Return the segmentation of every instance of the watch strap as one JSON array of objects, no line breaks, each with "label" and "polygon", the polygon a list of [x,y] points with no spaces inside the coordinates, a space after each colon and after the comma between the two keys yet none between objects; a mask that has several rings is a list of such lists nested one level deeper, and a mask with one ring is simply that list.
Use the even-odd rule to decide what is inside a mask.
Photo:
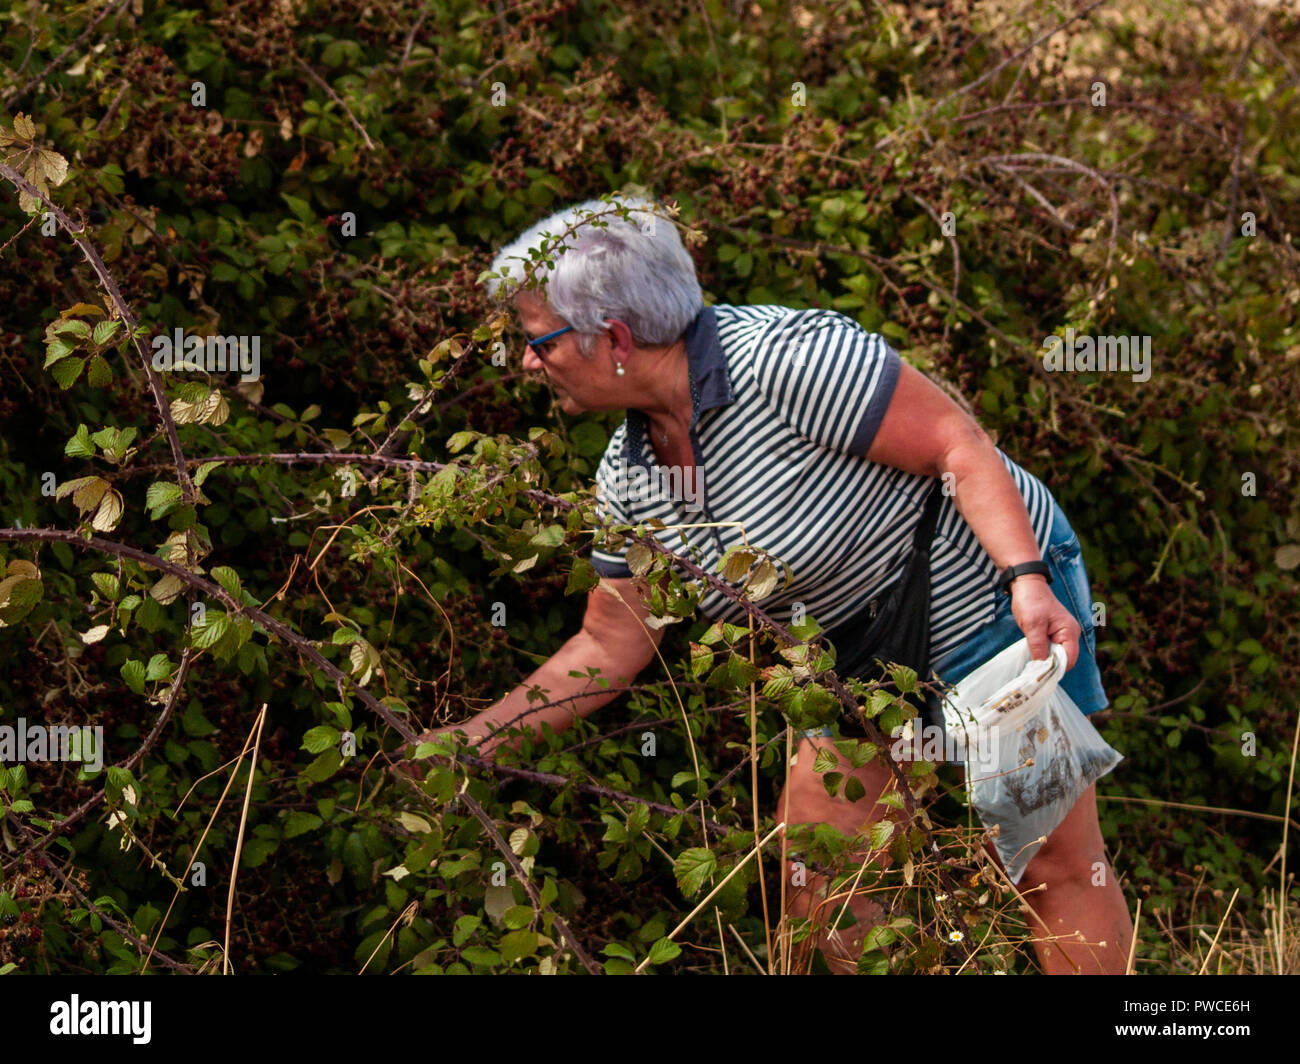
[{"label": "watch strap", "polygon": [[998,587],[1009,594],[1011,582],[1021,575],[1044,575],[1050,586],[1052,579],[1049,565],[1044,561],[1032,561],[1008,567],[1001,572],[998,579]]}]

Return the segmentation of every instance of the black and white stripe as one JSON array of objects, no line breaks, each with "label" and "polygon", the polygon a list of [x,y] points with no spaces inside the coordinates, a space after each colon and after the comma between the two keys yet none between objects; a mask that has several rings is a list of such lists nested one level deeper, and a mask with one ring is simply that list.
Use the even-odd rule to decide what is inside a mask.
[{"label": "black and white stripe", "polygon": [[[657,517],[667,525],[722,523],[727,527],[651,530],[668,548],[686,553],[711,572],[726,548],[745,542],[767,550],[790,566],[794,582],[761,602],[765,611],[785,623],[796,601],[826,629],[844,620],[900,577],[930,480],[864,458],[891,399],[899,370],[899,356],[879,335],[868,333],[846,316],[830,310],[718,305],[705,308],[686,335],[693,407],[693,446],[703,473],[703,512],[690,509],[686,500],[630,490],[628,471],[638,464],[647,475],[656,468],[643,414],[633,409],[611,439],[596,475],[598,506],[616,522],[638,524]],[[996,567],[950,498],[944,500],[932,549],[931,657],[937,659],[994,615]],[[1054,501],[1044,485],[1000,452],[1025,501],[1040,548],[1046,550]],[[700,603],[706,617],[741,622],[744,612],[713,590]],[[594,548],[591,562],[602,576],[630,576],[622,554]]]}]

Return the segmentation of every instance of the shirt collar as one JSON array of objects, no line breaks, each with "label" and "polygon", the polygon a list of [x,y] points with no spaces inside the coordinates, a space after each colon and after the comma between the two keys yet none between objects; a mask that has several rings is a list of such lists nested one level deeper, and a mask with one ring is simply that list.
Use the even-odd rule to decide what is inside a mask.
[{"label": "shirt collar", "polygon": [[[725,355],[718,335],[715,307],[707,306],[701,309],[684,334],[692,405],[691,429],[705,411],[730,404],[735,401],[727,368]],[[639,458],[644,442],[647,420],[641,411],[630,408],[627,412],[627,431],[624,450],[627,460],[635,461]]]}]

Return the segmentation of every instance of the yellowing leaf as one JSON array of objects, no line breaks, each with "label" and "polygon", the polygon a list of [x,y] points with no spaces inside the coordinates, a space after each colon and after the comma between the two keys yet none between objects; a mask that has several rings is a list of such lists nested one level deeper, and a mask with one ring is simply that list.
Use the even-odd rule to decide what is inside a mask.
[{"label": "yellowing leaf", "polygon": [[101,502],[105,493],[111,487],[107,481],[98,477],[91,477],[88,482],[73,492],[72,499],[74,503],[82,513],[95,509]]},{"label": "yellowing leaf", "polygon": [[631,546],[627,551],[625,556],[626,562],[634,576],[642,576],[649,568],[653,559],[652,553],[648,547],[643,544],[638,543]]},{"label": "yellowing leaf", "polygon": [[109,630],[109,625],[97,625],[80,635],[83,642],[88,645],[96,643],[102,640],[107,634]]},{"label": "yellowing leaf", "polygon": [[110,489],[104,496],[92,520],[92,527],[97,530],[105,532],[113,530],[119,522],[123,513],[123,503],[122,496],[115,490]]},{"label": "yellowing leaf", "polygon": [[177,424],[206,423],[214,426],[223,424],[229,416],[229,405],[219,391],[213,391],[204,400],[189,402],[179,399],[172,401],[170,408],[173,417]]},{"label": "yellowing leaf", "polygon": [[48,183],[56,188],[66,179],[68,171],[68,161],[61,155],[52,151],[41,149],[36,153],[36,161]]},{"label": "yellowing leaf", "polygon": [[1290,571],[1300,565],[1300,544],[1285,544],[1277,549],[1275,553],[1275,563],[1279,569]]},{"label": "yellowing leaf", "polygon": [[[25,213],[31,214],[43,209],[43,202],[40,198],[32,196],[25,190],[20,190],[19,199],[19,209]],[[42,194],[47,191],[43,186],[43,181],[31,181]]]},{"label": "yellowing leaf", "polygon": [[199,417],[199,413],[202,404],[192,403],[177,399],[170,404],[170,413],[176,424],[181,425],[195,422]]},{"label": "yellowing leaf", "polygon": [[171,602],[178,596],[185,586],[181,579],[172,574],[165,574],[150,590],[150,596],[160,603],[165,605]]},{"label": "yellowing leaf", "polygon": [[515,904],[513,892],[510,886],[491,885],[486,888],[484,894],[484,910],[490,921],[497,926],[501,925],[502,917],[506,910]]},{"label": "yellowing leaf", "polygon": [[40,579],[40,572],[36,565],[26,559],[14,559],[8,563],[7,576],[21,576],[27,579]]},{"label": "yellowing leaf", "polygon": [[32,140],[36,135],[36,129],[34,124],[29,116],[21,112],[15,115],[13,123],[14,133],[19,137],[26,140]]},{"label": "yellowing leaf", "polygon": [[731,582],[739,581],[748,571],[757,557],[753,552],[745,550],[738,550],[728,556],[722,566],[721,574],[724,580]]},{"label": "yellowing leaf", "polygon": [[746,591],[751,600],[759,600],[769,595],[774,589],[778,580],[778,573],[776,568],[768,559],[763,559],[746,585]]},{"label": "yellowing leaf", "polygon": [[205,420],[209,425],[218,426],[225,423],[229,416],[229,403],[220,392],[213,392],[215,399],[209,399],[209,408]]},{"label": "yellowing leaf", "polygon": [[88,315],[103,318],[106,314],[103,307],[93,304],[78,302],[60,313],[60,319],[66,319],[76,317],[84,317]]},{"label": "yellowing leaf", "polygon": [[432,829],[430,823],[424,818],[415,814],[407,812],[403,812],[398,815],[398,820],[405,829],[413,833],[429,833]]}]

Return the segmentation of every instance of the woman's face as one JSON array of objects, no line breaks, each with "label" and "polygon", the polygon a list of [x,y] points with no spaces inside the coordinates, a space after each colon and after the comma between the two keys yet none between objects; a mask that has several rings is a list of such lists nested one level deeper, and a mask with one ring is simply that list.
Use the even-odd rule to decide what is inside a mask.
[{"label": "woman's face", "polygon": [[[562,411],[573,414],[591,410],[620,409],[624,402],[614,400],[609,389],[618,379],[613,371],[607,343],[602,339],[597,340],[591,358],[584,357],[580,350],[576,331],[569,331],[545,344],[540,354],[531,346],[524,347],[523,368],[529,372],[543,372],[547,375]],[[543,300],[531,292],[523,292],[516,297],[515,304],[523,330],[530,339],[543,336],[562,328],[568,324],[555,315]]]}]

